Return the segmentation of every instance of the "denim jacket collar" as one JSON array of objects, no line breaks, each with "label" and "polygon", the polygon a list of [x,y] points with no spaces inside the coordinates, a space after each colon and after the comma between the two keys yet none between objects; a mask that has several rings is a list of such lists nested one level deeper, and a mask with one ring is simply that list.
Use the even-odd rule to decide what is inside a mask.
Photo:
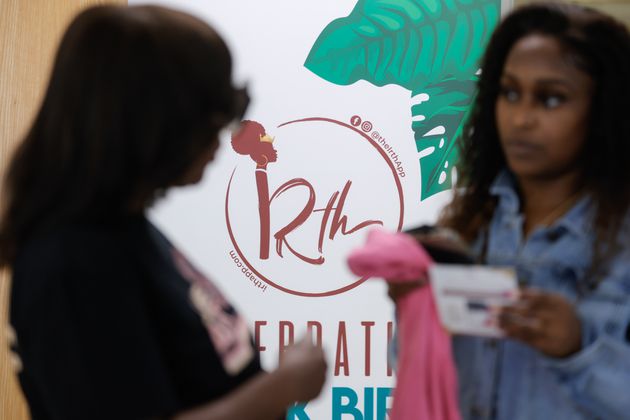
[{"label": "denim jacket collar", "polygon": [[[565,229],[573,235],[580,238],[586,238],[592,230],[592,223],[593,217],[590,196],[586,195],[581,198],[559,219],[552,224],[548,229]],[[490,195],[498,197],[498,211],[515,216],[520,213],[520,199],[517,192],[516,180],[513,174],[508,170],[504,168],[497,176],[490,187]]]}]

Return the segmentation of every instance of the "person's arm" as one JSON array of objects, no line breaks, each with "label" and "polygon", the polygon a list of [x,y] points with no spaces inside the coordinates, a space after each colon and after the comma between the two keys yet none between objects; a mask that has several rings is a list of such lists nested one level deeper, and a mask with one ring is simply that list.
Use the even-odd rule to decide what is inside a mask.
[{"label": "person's arm", "polygon": [[543,363],[557,375],[558,383],[564,387],[576,405],[589,411],[599,418],[625,418],[630,412],[630,400],[625,395],[630,385],[630,345],[626,337],[630,322],[630,268],[626,263],[617,266],[610,276],[604,280],[594,292],[574,305],[559,295],[537,291],[526,291],[519,304],[503,310],[499,316],[500,324],[508,336],[524,342],[537,349],[546,356]]},{"label": "person's arm", "polygon": [[259,374],[228,395],[214,402],[185,412],[175,416],[174,420],[224,420],[239,419],[258,420],[277,419],[291,405],[297,401],[303,402],[315,398],[319,393],[325,380],[326,365],[322,350],[304,341],[285,351],[281,366],[273,372]]},{"label": "person's arm", "polygon": [[564,359],[549,359],[545,361],[547,367],[556,373],[559,381],[566,390],[576,405],[583,407],[597,418],[608,419],[616,419],[627,418],[630,411],[630,400],[627,396],[627,391],[630,387],[630,344],[603,334],[597,340],[572,356]]}]

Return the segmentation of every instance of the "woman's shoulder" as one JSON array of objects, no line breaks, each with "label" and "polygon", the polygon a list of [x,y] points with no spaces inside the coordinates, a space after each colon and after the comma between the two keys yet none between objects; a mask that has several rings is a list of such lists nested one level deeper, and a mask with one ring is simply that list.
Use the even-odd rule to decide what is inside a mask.
[{"label": "woman's shoulder", "polygon": [[56,311],[65,303],[72,302],[71,307],[88,309],[102,301],[116,301],[118,295],[123,294],[129,298],[133,296],[139,298],[145,294],[142,266],[139,262],[137,237],[141,236],[140,227],[133,224],[125,226],[95,223],[70,223],[33,234],[20,248],[12,266],[11,309],[13,322],[32,317],[26,313],[33,311],[38,313],[43,310]]},{"label": "woman's shoulder", "polygon": [[115,266],[122,268],[133,260],[135,251],[140,240],[146,233],[145,220],[137,220],[113,223],[79,222],[68,223],[37,232],[29,237],[18,250],[12,269],[14,277],[23,275],[53,277],[57,274],[65,274],[72,272],[106,270],[110,267]]}]

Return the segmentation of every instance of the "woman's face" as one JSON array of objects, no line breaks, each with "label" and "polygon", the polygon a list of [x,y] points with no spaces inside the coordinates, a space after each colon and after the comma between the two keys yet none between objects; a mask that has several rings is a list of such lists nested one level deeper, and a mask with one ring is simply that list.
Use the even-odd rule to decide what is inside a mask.
[{"label": "woman's face", "polygon": [[195,184],[201,181],[206,167],[214,158],[220,144],[218,137],[207,149],[203,151],[191,165],[184,175],[175,185],[178,186],[182,186]]},{"label": "woman's face", "polygon": [[268,163],[276,162],[277,160],[277,152],[272,143],[264,142],[262,142],[260,146],[259,152],[261,156],[265,156],[264,157]]},{"label": "woman's face", "polygon": [[496,122],[501,145],[510,169],[520,179],[554,179],[570,173],[579,174],[580,162],[589,127],[589,116],[593,82],[589,75],[578,69],[556,39],[545,35],[533,34],[520,39],[513,47],[506,60],[500,82],[500,92],[496,104]]}]

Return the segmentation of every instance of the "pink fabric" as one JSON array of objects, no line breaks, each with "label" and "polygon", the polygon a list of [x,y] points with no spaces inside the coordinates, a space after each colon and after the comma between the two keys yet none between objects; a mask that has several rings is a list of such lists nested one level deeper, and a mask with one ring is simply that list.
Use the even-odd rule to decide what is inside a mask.
[{"label": "pink fabric", "polygon": [[[390,414],[392,420],[460,420],[460,415],[457,400],[457,383],[455,367],[453,361],[450,337],[440,324],[430,286],[417,288],[398,300],[399,353],[397,375],[397,383],[394,393],[393,407]],[[356,275],[394,279],[400,282],[414,281],[426,276],[428,269],[433,262],[424,249],[411,236],[401,233],[389,233],[381,229],[369,231],[366,243],[363,247],[355,250],[350,254],[347,260],[349,267]]]}]

